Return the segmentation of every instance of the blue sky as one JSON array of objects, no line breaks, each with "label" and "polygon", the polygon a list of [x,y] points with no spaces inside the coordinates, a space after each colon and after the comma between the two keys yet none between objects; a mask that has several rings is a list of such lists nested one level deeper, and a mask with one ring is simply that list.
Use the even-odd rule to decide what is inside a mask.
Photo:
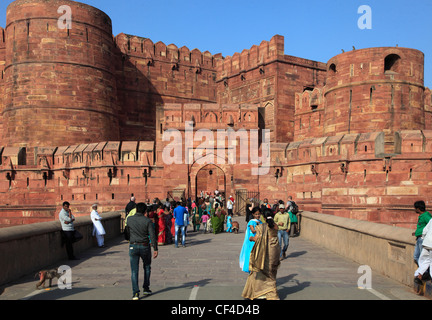
[{"label": "blue sky", "polygon": [[[432,0],[310,0],[306,1],[280,0],[221,0],[217,1],[197,0],[159,0],[155,1],[141,0],[82,0],[81,2],[94,6],[108,14],[113,22],[113,34],[126,33],[149,38],[154,42],[161,41],[168,45],[173,43],[179,47],[186,46],[191,50],[196,48],[202,51],[209,50],[212,54],[221,53],[225,56],[232,55],[264,40],[270,40],[273,35],[278,34],[285,36],[285,54],[326,62],[332,57],[340,53],[342,49],[349,51],[354,45],[357,49],[370,47],[395,46],[415,48],[425,53],[425,85],[432,88]],[[369,5],[372,11],[372,29],[359,30],[357,22],[362,15],[357,12],[360,5]],[[13,0],[0,0],[0,26],[6,26],[6,8]]]}]

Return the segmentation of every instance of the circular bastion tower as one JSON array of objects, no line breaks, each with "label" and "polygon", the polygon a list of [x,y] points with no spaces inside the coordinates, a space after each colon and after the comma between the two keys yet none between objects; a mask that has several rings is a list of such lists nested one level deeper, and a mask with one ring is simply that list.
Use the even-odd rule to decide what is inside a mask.
[{"label": "circular bastion tower", "polygon": [[[62,146],[119,139],[119,131],[115,73],[113,67],[114,47],[111,20],[105,13],[91,6],[72,1],[62,0],[17,0],[7,7],[6,42],[5,91],[3,116],[4,130],[2,140],[3,146],[14,146],[27,147],[27,153],[32,153],[32,148],[39,146]],[[71,15],[71,24],[68,29],[65,23]]]},{"label": "circular bastion tower", "polygon": [[387,145],[391,145],[396,131],[425,129],[424,98],[424,54],[420,51],[414,49],[395,47],[377,47],[350,51],[338,55],[329,60],[325,94],[324,135],[330,135],[350,133],[385,132]]}]

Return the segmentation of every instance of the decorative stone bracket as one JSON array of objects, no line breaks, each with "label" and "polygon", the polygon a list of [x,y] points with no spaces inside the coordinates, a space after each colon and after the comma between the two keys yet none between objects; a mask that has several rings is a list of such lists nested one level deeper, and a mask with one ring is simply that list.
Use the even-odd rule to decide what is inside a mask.
[{"label": "decorative stone bracket", "polygon": [[143,177],[146,178],[151,177],[151,168],[149,167],[150,168],[145,168],[143,172]]},{"label": "decorative stone bracket", "polygon": [[348,174],[348,161],[343,161],[340,165],[341,172],[346,174],[347,172]]},{"label": "decorative stone bracket", "polygon": [[385,158],[383,161],[383,171],[385,172],[387,171],[391,172],[392,168],[392,159],[390,158]]},{"label": "decorative stone bracket", "polygon": [[276,167],[275,173],[274,175],[277,180],[279,178],[282,177],[283,173],[283,168],[281,167],[277,168]]},{"label": "decorative stone bracket", "polygon": [[316,175],[316,176],[318,175],[317,164],[313,164],[312,166],[311,164],[311,170],[312,174]]}]

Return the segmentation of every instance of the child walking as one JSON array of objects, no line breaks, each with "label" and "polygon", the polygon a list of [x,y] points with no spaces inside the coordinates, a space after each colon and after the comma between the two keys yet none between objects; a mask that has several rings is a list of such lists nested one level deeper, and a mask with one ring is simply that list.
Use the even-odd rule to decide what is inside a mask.
[{"label": "child walking", "polygon": [[199,221],[203,224],[204,232],[205,233],[207,233],[208,229],[208,222],[210,217],[207,211],[204,211],[203,216],[202,214],[201,221]]}]

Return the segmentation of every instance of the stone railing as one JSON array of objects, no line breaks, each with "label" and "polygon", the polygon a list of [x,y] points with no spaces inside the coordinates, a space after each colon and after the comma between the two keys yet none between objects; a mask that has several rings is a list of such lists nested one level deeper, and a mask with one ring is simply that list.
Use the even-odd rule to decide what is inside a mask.
[{"label": "stone railing", "polygon": [[[309,212],[301,212],[301,237],[328,249],[363,265],[368,265],[372,270],[411,287],[413,286],[414,272],[417,268],[413,259],[415,242],[415,238],[412,234],[414,230],[405,228],[397,227],[365,221],[356,220],[324,214]],[[353,278],[353,282],[356,286],[358,279],[362,274],[360,272],[357,278]]]},{"label": "stone railing", "polygon": [[[1,257],[0,262],[0,285],[17,279],[23,275],[38,271],[61,260],[67,259],[66,248],[61,246],[61,226],[59,221],[48,222],[9,227],[0,229],[0,253]],[[82,240],[74,244],[74,253],[78,254],[83,251],[91,247],[96,246],[96,241],[92,234],[93,225],[89,216],[84,217],[77,217],[74,223],[75,229],[79,231],[83,236]],[[100,213],[103,219],[102,222],[107,234],[106,233],[105,239],[113,238],[120,235],[121,231],[122,217],[120,212]]]}]

